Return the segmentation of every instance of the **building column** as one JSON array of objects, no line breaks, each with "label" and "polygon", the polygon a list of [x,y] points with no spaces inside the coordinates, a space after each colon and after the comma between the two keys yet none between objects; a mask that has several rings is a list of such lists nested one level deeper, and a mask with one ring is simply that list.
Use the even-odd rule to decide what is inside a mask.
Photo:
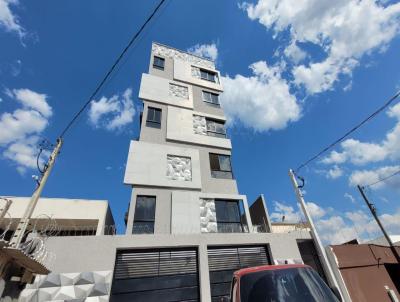
[{"label": "building column", "polygon": [[201,243],[198,247],[199,263],[199,274],[200,280],[199,278],[200,288],[200,297],[202,302],[210,302],[211,300],[211,294],[210,281],[209,272],[208,257],[207,246],[205,243]]}]

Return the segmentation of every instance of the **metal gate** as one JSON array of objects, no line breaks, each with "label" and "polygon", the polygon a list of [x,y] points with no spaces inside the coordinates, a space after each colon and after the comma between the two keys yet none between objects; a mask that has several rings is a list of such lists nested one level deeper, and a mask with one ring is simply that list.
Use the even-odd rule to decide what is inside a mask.
[{"label": "metal gate", "polygon": [[199,287],[198,272],[197,249],[163,249],[141,250],[127,250],[117,251],[113,283],[111,293],[111,301],[116,301],[120,302],[129,301],[162,302],[183,301],[187,302],[192,301],[199,301]]},{"label": "metal gate", "polygon": [[235,247],[208,247],[208,257],[210,277],[210,281],[212,301],[220,301],[220,298],[224,296],[229,296],[233,272],[239,269],[249,267],[271,264],[270,257],[267,251],[267,246],[239,246]]}]

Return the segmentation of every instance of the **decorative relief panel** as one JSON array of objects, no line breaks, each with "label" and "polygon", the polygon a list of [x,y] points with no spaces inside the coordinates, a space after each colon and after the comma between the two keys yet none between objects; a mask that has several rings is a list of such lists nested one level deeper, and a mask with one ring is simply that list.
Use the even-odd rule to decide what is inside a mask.
[{"label": "decorative relief panel", "polygon": [[112,271],[95,271],[93,272],[67,273],[51,273],[48,275],[38,275],[32,284],[27,284],[25,289],[21,293],[18,301],[23,302],[61,301],[88,301],[104,302],[109,301],[109,295],[111,287],[112,275]]},{"label": "decorative relief panel", "polygon": [[201,75],[200,68],[199,68],[195,66],[191,66],[191,75],[195,78],[201,79]]},{"label": "decorative relief panel", "polygon": [[153,43],[152,48],[152,53],[156,55],[158,55],[162,57],[167,57],[173,59],[178,59],[184,61],[210,69],[214,69],[214,63],[211,61],[195,56],[185,52],[170,48],[157,44]]},{"label": "decorative relief panel", "polygon": [[216,233],[217,231],[217,221],[216,214],[215,203],[213,199],[208,199],[200,198],[200,224],[201,232],[204,233]]},{"label": "decorative relief panel", "polygon": [[189,99],[189,96],[188,87],[178,85],[171,83],[169,83],[169,95],[185,99]]},{"label": "decorative relief panel", "polygon": [[197,115],[193,115],[193,127],[194,133],[198,134],[207,135],[207,129],[206,118],[202,116]]},{"label": "decorative relief panel", "polygon": [[187,157],[182,157],[170,155],[167,155],[167,178],[171,180],[187,181],[191,181],[192,180],[191,159]]}]

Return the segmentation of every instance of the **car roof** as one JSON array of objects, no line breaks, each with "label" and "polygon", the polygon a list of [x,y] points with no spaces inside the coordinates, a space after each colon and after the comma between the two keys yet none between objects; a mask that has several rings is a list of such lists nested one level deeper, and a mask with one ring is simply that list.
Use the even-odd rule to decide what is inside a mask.
[{"label": "car roof", "polygon": [[234,276],[238,277],[242,277],[244,275],[251,273],[270,270],[278,270],[296,268],[311,268],[307,265],[301,264],[286,264],[284,265],[266,265],[253,267],[241,269],[235,272],[234,271]]}]

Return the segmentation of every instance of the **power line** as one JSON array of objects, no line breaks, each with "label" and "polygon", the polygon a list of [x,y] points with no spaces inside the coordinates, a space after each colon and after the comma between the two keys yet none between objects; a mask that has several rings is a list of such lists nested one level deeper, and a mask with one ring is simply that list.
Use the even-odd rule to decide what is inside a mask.
[{"label": "power line", "polygon": [[396,99],[400,96],[400,91],[399,91],[394,95],[386,102],[374,112],[358,124],[348,131],[342,136],[326,147],[309,159],[296,168],[296,171],[298,171],[309,164],[309,163],[313,161],[342,141],[351,134],[357,130],[366,123],[370,120],[372,119],[385,109]]},{"label": "power line", "polygon": [[383,178],[381,178],[376,181],[364,186],[366,189],[366,187],[370,187],[375,185],[388,179],[390,179],[390,178],[400,174],[400,170],[397,171]]},{"label": "power line", "polygon": [[71,127],[73,124],[91,102],[105,83],[126,53],[142,32],[157,12],[162,5],[166,0],[161,0],[147,19],[140,28],[131,39],[127,45],[120,54],[106,74],[97,86],[93,92],[85,103],[81,108],[73,117],[61,133],[60,138],[62,138],[65,134]]}]

